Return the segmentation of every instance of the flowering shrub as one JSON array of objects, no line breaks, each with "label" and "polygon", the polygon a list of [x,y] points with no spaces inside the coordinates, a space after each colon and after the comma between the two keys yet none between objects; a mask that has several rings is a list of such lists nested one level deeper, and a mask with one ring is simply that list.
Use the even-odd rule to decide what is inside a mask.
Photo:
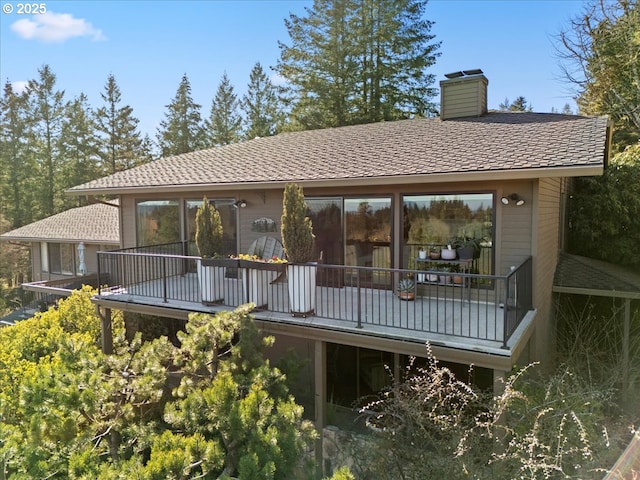
[{"label": "flowering shrub", "polygon": [[287,263],[286,259],[275,256],[273,256],[270,258],[266,259],[258,255],[240,254],[236,255],[231,256],[232,259],[245,260],[260,262],[273,263]]}]

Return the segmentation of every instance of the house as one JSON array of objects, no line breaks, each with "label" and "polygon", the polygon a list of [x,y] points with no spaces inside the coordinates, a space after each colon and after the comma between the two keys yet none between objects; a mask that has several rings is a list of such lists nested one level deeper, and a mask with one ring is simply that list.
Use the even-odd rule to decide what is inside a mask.
[{"label": "house", "polygon": [[34,298],[45,306],[61,296],[67,296],[73,289],[78,288],[84,283],[97,286],[97,252],[101,250],[111,250],[120,247],[118,200],[108,203],[97,203],[81,207],[73,208],[13,230],[0,235],[0,241],[24,244],[30,250],[32,267],[31,282],[22,284],[23,290],[34,293]]},{"label": "house", "polygon": [[[165,158],[71,188],[68,194],[89,197],[113,196],[119,198],[120,250],[98,253],[99,284],[105,286],[94,299],[103,317],[104,349],[110,350],[110,309],[184,320],[191,311],[214,312],[251,300],[252,286],[244,267],[229,267],[224,277],[224,299],[205,305],[197,278],[193,244],[195,211],[205,195],[215,204],[222,218],[226,253],[246,252],[259,238],[279,238],[283,188],[290,181],[303,186],[314,229],[319,262],[315,309],[307,316],[290,315],[289,293],[281,275],[270,273],[260,292],[255,318],[266,333],[275,335],[281,354],[290,347],[309,362],[306,390],[315,406],[318,426],[326,424],[326,400],[347,406],[360,397],[374,393],[388,381],[385,364],[397,374],[410,356],[424,356],[427,341],[437,358],[466,371],[469,364],[475,365],[478,382],[492,385],[517,363],[547,358],[552,340],[552,287],[558,256],[564,245],[564,208],[572,177],[600,175],[607,163],[610,128],[607,118],[528,113],[487,112],[487,78],[479,71],[455,74],[441,82],[441,116],[282,134]],[[453,237],[474,237],[480,245],[480,254],[470,261],[421,258],[419,249],[447,250]],[[397,279],[407,277],[416,280],[414,301],[402,300],[396,293]],[[456,285],[450,280],[455,276],[463,279]]]}]

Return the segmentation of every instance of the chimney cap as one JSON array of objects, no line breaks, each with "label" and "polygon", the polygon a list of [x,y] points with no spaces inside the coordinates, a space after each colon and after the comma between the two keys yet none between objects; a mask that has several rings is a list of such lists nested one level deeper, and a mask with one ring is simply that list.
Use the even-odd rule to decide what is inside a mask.
[{"label": "chimney cap", "polygon": [[448,79],[452,79],[461,77],[466,76],[470,76],[483,74],[483,71],[480,69],[470,69],[472,70],[467,70],[454,72],[446,74],[444,75]]}]

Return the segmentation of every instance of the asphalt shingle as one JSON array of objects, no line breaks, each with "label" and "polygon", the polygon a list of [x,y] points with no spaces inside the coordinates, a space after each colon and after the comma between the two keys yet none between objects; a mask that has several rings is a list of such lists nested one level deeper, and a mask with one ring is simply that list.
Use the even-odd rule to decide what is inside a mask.
[{"label": "asphalt shingle", "polygon": [[119,244],[119,217],[117,205],[117,201],[110,201],[115,205],[107,205],[99,203],[71,209],[18,228],[0,235],[0,240],[39,241],[82,242],[101,244]]},{"label": "asphalt shingle", "polygon": [[526,169],[550,169],[561,167],[603,166],[607,140],[607,118],[549,114],[499,112],[477,117],[443,121],[438,118],[405,120],[281,134],[165,158],[71,188],[70,193],[90,192],[180,185],[249,185],[253,183],[278,182],[348,181],[354,179],[378,178],[413,175],[430,175],[456,173],[512,171]]}]

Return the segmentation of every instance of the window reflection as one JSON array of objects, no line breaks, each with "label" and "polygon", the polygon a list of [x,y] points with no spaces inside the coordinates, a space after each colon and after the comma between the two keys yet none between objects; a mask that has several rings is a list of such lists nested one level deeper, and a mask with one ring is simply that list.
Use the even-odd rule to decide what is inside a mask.
[{"label": "window reflection", "polygon": [[411,268],[412,260],[417,257],[419,249],[439,248],[455,242],[456,238],[475,238],[482,248],[482,255],[477,267],[479,273],[491,273],[493,262],[493,227],[494,195],[490,193],[471,193],[467,194],[415,195],[403,196],[403,239],[404,245],[403,254],[405,267]]},{"label": "window reflection", "polygon": [[180,221],[179,204],[178,200],[155,200],[151,201],[142,201],[137,203],[137,246],[157,245],[176,242],[180,241]]}]

